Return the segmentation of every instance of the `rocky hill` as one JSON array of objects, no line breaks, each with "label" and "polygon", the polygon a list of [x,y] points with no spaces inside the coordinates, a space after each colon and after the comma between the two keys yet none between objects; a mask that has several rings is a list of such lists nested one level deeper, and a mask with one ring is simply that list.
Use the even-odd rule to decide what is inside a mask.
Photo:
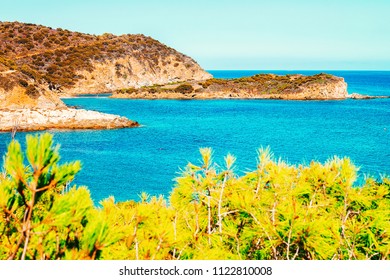
[{"label": "rocky hill", "polygon": [[110,34],[104,34],[99,36],[70,31],[59,28],[55,29],[46,26],[13,22],[0,22],[0,131],[20,130],[65,129],[106,129],[138,126],[138,123],[121,117],[90,111],[72,109],[65,106],[59,97],[88,93],[96,93],[111,92],[120,88],[129,87],[137,87],[183,81],[202,80],[208,79],[212,76],[206,72],[191,58],[149,37],[142,35],[125,35],[117,36]]},{"label": "rocky hill", "polygon": [[3,73],[12,70],[16,70],[29,78],[23,77],[30,84],[34,84],[43,91],[53,92],[57,95],[69,95],[83,93],[91,93],[110,92],[117,89],[127,87],[136,87],[180,81],[195,80],[202,80],[212,77],[203,70],[193,59],[149,37],[142,35],[125,35],[117,36],[110,34],[105,34],[97,36],[37,25],[14,22],[0,22],[0,62],[3,68]]},{"label": "rocky hill", "polygon": [[318,100],[341,99],[348,98],[347,85],[343,78],[337,77],[327,74],[320,74],[311,76],[295,75],[288,75],[282,76],[271,74],[260,74],[249,77],[234,79],[210,79],[203,81],[196,81],[181,83],[175,83],[164,85],[147,86],[140,88],[127,88],[115,91],[113,98],[130,98],[153,99],[223,99],[227,98],[234,99],[277,99],[300,100]]}]

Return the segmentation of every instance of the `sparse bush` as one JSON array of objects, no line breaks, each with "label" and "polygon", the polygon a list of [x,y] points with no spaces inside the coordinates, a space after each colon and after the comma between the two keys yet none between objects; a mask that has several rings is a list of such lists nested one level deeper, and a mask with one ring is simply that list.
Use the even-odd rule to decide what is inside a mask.
[{"label": "sparse bush", "polygon": [[19,80],[19,84],[23,87],[27,87],[28,86],[28,82],[24,80]]},{"label": "sparse bush", "polygon": [[24,38],[21,38],[17,40],[17,43],[20,44],[24,44],[28,43],[28,39]]},{"label": "sparse bush", "polygon": [[59,71],[59,67],[57,65],[53,64],[46,68],[48,74],[50,75],[54,74],[58,69]]},{"label": "sparse bush", "polygon": [[193,86],[189,84],[182,84],[175,88],[175,92],[179,92],[185,94],[192,93],[194,90]]},{"label": "sparse bush", "polygon": [[28,65],[24,64],[20,67],[20,69],[19,70],[24,74],[31,78],[31,79],[38,80],[39,80],[40,76],[38,72],[34,70],[29,67]]},{"label": "sparse bush", "polygon": [[35,86],[33,85],[28,85],[26,89],[26,93],[29,97],[34,98],[38,98],[39,96],[39,92]]},{"label": "sparse bush", "polygon": [[12,60],[4,57],[0,56],[0,63],[3,64],[11,69],[15,69],[17,66],[15,62],[15,61]]},{"label": "sparse bush", "polygon": [[155,87],[150,87],[146,90],[148,90],[148,92],[154,94],[158,92],[159,90]]},{"label": "sparse bush", "polygon": [[0,78],[0,88],[4,89],[6,91],[10,91],[14,88],[16,84],[14,80],[12,79],[4,78]]},{"label": "sparse bush", "polygon": [[130,87],[131,88],[126,88],[117,90],[116,93],[124,94],[128,94],[135,93],[138,91],[136,88]]}]

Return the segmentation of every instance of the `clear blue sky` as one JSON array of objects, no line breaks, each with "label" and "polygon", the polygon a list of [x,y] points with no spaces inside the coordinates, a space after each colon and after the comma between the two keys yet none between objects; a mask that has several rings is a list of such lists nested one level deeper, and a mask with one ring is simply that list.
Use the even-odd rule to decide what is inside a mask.
[{"label": "clear blue sky", "polygon": [[0,20],[27,22],[95,34],[107,32],[116,34],[133,33],[141,33],[151,36],[168,45],[194,58],[206,69],[347,69],[390,69],[390,0],[325,0],[321,1],[311,0],[244,0],[226,1],[199,0],[195,1],[121,0],[104,1],[100,0],[69,0],[65,1],[31,0],[0,0]]}]

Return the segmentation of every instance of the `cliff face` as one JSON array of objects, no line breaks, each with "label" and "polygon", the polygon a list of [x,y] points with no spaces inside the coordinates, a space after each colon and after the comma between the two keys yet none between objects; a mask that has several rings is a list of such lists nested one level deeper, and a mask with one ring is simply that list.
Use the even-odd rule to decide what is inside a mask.
[{"label": "cliff face", "polygon": [[142,35],[125,35],[117,36],[110,34],[105,34],[97,36],[37,25],[14,22],[0,22],[0,61],[11,70],[17,70],[26,75],[38,86],[42,89],[60,96],[81,93],[91,93],[108,92],[125,87],[137,87],[149,85],[191,80],[203,80],[212,77],[206,72],[191,58],[149,37]]},{"label": "cliff face", "polygon": [[[77,71],[77,75],[83,76],[85,78],[77,80],[73,86],[63,92],[71,95],[82,93],[93,93],[112,92],[120,88],[149,86],[156,84],[164,84],[181,81],[202,80],[210,78],[210,75],[203,71],[198,64],[193,64],[191,58],[185,57],[183,63],[178,63],[175,56],[171,55],[162,59],[161,57],[156,64],[151,64],[146,61],[139,60],[132,56],[128,55],[111,61],[99,62],[93,62],[93,71],[83,70]],[[191,65],[188,69],[186,65]]]},{"label": "cliff face", "polygon": [[331,100],[344,99],[348,98],[347,85],[343,78],[337,77],[327,74],[320,74],[312,76],[294,75],[279,76],[271,74],[265,75],[257,75],[243,78],[226,80],[222,79],[209,79],[201,82],[197,81],[139,88],[129,88],[116,91],[112,97],[117,98],[165,99],[224,99],[228,98],[233,99],[275,99],[298,100]]},{"label": "cliff face", "polygon": [[[306,99],[325,100],[332,99],[330,100],[344,99],[348,98],[347,85],[343,78],[324,74],[316,76],[320,78],[317,81],[309,82],[301,86],[299,91],[296,93],[294,95],[296,99]],[[290,97],[289,99],[294,99]]]},{"label": "cliff face", "polygon": [[0,64],[0,108],[2,109],[6,108],[10,109],[23,108],[43,108],[47,109],[62,108],[66,107],[64,103],[59,98],[59,97],[41,87],[32,79],[28,76],[17,70],[13,70],[1,63]]}]

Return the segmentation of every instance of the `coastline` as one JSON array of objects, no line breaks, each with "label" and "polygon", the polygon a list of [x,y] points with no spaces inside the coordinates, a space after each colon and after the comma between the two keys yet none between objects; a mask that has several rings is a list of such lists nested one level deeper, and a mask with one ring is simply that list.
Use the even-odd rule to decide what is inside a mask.
[{"label": "coastline", "polygon": [[[356,100],[390,98],[390,96],[372,96],[353,93],[347,94],[347,85],[342,78],[326,74],[320,74],[316,76],[303,76],[299,75],[287,76],[278,76],[270,74],[263,76],[255,76],[247,78],[226,80],[218,79],[213,79],[197,81],[190,81],[144,87],[137,89],[127,89],[114,91],[110,94],[106,90],[99,93],[88,93],[72,94],[62,93],[61,98],[88,98],[92,97],[101,98],[159,100],[280,100],[303,101],[319,101],[355,99]],[[0,110],[0,117],[1,121],[0,132],[21,131],[38,131],[54,129],[62,130],[95,129],[113,129],[139,127],[139,123],[117,115],[113,115],[87,110],[67,107],[61,102],[63,106],[59,106],[52,108],[31,107],[27,108],[19,107],[10,107]],[[258,88],[268,83],[272,83],[267,89],[271,93],[259,92]],[[254,84],[247,83],[248,79]],[[300,82],[304,78],[304,83]],[[259,81],[255,79],[264,79]]]},{"label": "coastline", "polygon": [[114,91],[111,98],[150,99],[271,99],[294,100],[333,100],[346,99],[348,96],[347,85],[343,78],[334,76],[329,74],[322,73],[313,76],[295,75],[285,75],[281,76],[272,74],[260,74],[248,77],[232,79],[211,79],[150,86],[138,88],[125,88]]},{"label": "coastline", "polygon": [[[142,95],[132,96],[125,96],[113,95],[103,98],[124,99],[129,99],[152,100],[274,100],[309,101],[307,100],[314,101],[333,101],[353,99],[355,100],[378,99],[385,99],[390,98],[390,96],[376,96],[353,93],[354,94],[349,94],[345,97],[341,98],[312,98],[293,96],[288,96],[280,94],[271,95],[255,96],[248,96],[244,97],[236,96],[223,96],[222,93],[219,97],[213,96],[200,96],[190,97],[183,95],[177,95],[155,96]],[[89,98],[87,97],[68,97],[71,98]]]}]

